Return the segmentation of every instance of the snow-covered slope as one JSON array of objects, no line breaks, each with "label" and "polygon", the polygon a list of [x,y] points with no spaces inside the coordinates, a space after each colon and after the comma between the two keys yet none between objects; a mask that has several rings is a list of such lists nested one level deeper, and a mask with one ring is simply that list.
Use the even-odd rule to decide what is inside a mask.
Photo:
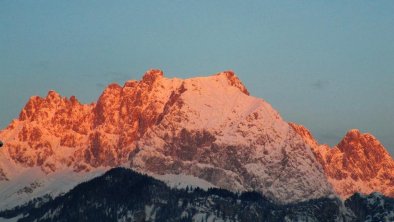
[{"label": "snow-covered slope", "polygon": [[310,145],[316,157],[323,167],[329,182],[331,183],[335,190],[341,197],[346,198],[357,192],[368,194],[375,192],[380,192],[387,196],[394,197],[394,161],[390,155],[380,142],[372,135],[368,133],[362,133],[358,130],[354,129],[349,131],[336,147],[331,148],[326,145],[319,145],[308,130],[304,127],[293,123],[289,124],[303,137],[305,142]]},{"label": "snow-covered slope", "polygon": [[[113,83],[107,87],[96,103],[90,104],[81,104],[75,97],[65,98],[53,91],[49,92],[46,98],[32,97],[21,112],[20,116],[5,129],[0,132],[0,137],[6,144],[0,151],[0,193],[25,172],[33,168],[42,171],[38,179],[50,180],[59,172],[74,172],[82,180],[98,169],[123,165],[148,173],[162,175],[187,175],[205,180],[215,186],[235,190],[257,190],[276,201],[286,203],[322,197],[332,193],[331,185],[327,182],[323,170],[310,148],[295,131],[280,116],[268,103],[261,99],[250,96],[246,88],[232,71],[227,71],[212,76],[187,79],[165,78],[160,70],[149,70],[140,81],[128,81],[122,86]],[[2,195],[0,199],[10,201],[13,197]],[[48,186],[46,191],[51,192],[52,187]]]},{"label": "snow-covered slope", "polygon": [[0,209],[8,209],[25,204],[28,201],[46,195],[54,197],[67,192],[77,185],[102,174],[108,169],[101,168],[97,168],[82,175],[71,170],[62,170],[46,175],[39,167],[33,167],[31,168],[24,168],[8,182],[4,182],[0,183]]},{"label": "snow-covered slope", "polygon": [[[270,105],[261,99],[249,96],[240,82],[232,72],[225,72],[214,76],[190,79],[182,81],[166,103],[163,114],[155,124],[151,126],[137,144],[138,148],[130,155],[131,167],[135,169],[143,169],[162,174],[172,173],[173,174],[186,173],[206,180],[217,186],[232,190],[257,190],[269,197],[280,202],[289,202],[321,197],[327,195],[331,192],[331,188],[327,183],[320,167],[309,148]],[[163,85],[175,85],[167,79],[161,77],[156,84]]]},{"label": "snow-covered slope", "polygon": [[[79,185],[67,193],[52,200],[48,199],[45,203],[31,202],[26,206],[0,213],[0,220],[10,219],[25,221],[151,221],[191,221],[200,222],[223,221],[234,222],[299,221],[317,222],[332,221],[359,221],[353,214],[338,198],[332,197],[285,205],[278,205],[267,199],[260,194],[255,192],[233,193],[223,189],[210,189],[206,191],[191,188],[185,189],[172,189],[156,179],[122,168],[113,168],[101,176]],[[382,221],[392,211],[392,207],[388,206],[382,211],[373,209],[367,212],[359,211],[361,217],[373,216],[374,221]],[[363,198],[354,203],[351,201],[347,203],[352,206],[367,199]],[[390,199],[385,202],[390,204]]]}]

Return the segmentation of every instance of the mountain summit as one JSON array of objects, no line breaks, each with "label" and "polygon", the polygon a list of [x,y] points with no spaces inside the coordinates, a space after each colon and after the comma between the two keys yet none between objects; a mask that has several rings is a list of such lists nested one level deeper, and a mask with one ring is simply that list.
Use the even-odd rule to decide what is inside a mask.
[{"label": "mountain summit", "polygon": [[158,175],[187,175],[207,181],[215,186],[229,189],[234,191],[255,190],[278,202],[291,202],[322,197],[334,193],[326,179],[322,168],[309,148],[298,135],[266,101],[250,96],[247,89],[233,72],[228,71],[207,77],[201,77],[188,79],[166,78],[161,70],[148,70],[140,81],[128,81],[122,86],[113,83],[106,88],[95,104],[82,104],[74,97],[68,99],[51,90],[45,98],[32,97],[21,112],[19,119],[14,120],[0,135],[6,145],[0,152],[0,167],[4,184],[17,180],[22,175],[33,168],[42,171],[47,177],[68,170],[82,176],[99,168],[109,168],[117,166],[127,166],[140,171]]},{"label": "mountain summit", "polygon": [[368,194],[374,192],[380,192],[387,196],[394,197],[394,161],[381,143],[372,135],[368,133],[361,133],[358,129],[353,129],[347,132],[343,139],[336,146],[331,148],[326,145],[322,145],[318,144],[309,131],[303,126],[292,123],[290,125],[301,135],[306,143],[309,144],[318,160],[321,164],[329,181],[333,186],[335,190],[341,197],[346,198],[357,192]]},{"label": "mountain summit", "polygon": [[[291,126],[264,100],[251,96],[246,88],[232,71],[226,71],[211,76],[186,79],[166,78],[162,71],[153,69],[146,72],[141,81],[129,80],[122,86],[115,83],[109,85],[94,104],[81,104],[74,96],[66,98],[51,90],[45,98],[32,96],[19,115],[8,127],[0,132],[0,137],[6,144],[0,151],[0,208],[19,204],[27,199],[48,193],[55,195],[68,190],[80,182],[95,176],[112,167],[123,166],[161,178],[172,178],[187,183],[194,181],[235,191],[257,191],[274,201],[281,203],[290,203],[329,196],[334,193],[332,186],[342,195],[343,186],[332,181],[333,175],[341,175],[348,171],[336,172],[324,152],[316,152],[320,148],[307,130],[303,135],[297,127]],[[374,142],[367,137],[363,139],[356,139],[350,134],[351,144],[360,143],[360,147]],[[348,159],[348,164],[338,170],[344,170],[358,165],[357,160],[353,158]],[[343,152],[348,149],[347,141],[334,152]],[[377,165],[369,169],[371,173],[381,167]],[[358,190],[349,188],[347,192]],[[390,158],[384,155],[380,157],[375,158]],[[355,174],[360,178],[364,178],[359,174]]]}]

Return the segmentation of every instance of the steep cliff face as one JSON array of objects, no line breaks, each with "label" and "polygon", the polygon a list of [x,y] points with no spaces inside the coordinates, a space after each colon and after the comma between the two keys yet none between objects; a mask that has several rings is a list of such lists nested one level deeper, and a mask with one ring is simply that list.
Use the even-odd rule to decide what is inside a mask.
[{"label": "steep cliff face", "polygon": [[0,132],[0,135],[6,146],[0,151],[0,168],[4,174],[2,183],[10,183],[28,169],[39,169],[50,176],[62,171],[72,170],[82,175],[100,168],[108,168],[122,165],[153,174],[182,174],[191,175],[205,180],[216,186],[236,190],[258,190],[268,197],[279,202],[291,202],[326,196],[333,192],[325,177],[323,170],[310,149],[301,138],[280,116],[268,103],[261,99],[250,96],[246,88],[233,72],[227,71],[212,76],[187,79],[165,78],[160,70],[149,70],[140,81],[128,81],[122,86],[113,83],[107,87],[96,103],[87,105],[80,104],[75,97],[65,98],[53,91],[49,92],[46,98],[32,97],[21,112],[20,117],[12,122],[9,127]]},{"label": "steep cliff face", "polygon": [[368,133],[362,133],[358,130],[354,129],[349,131],[341,141],[336,146],[331,148],[326,145],[319,145],[308,130],[304,127],[293,123],[289,124],[301,135],[306,143],[310,145],[316,157],[323,167],[326,175],[329,181],[333,186],[336,192],[345,199],[356,192],[367,193],[380,192],[387,196],[394,197],[394,161],[390,155],[379,141],[372,135]]},{"label": "steep cliff face", "polygon": [[290,202],[329,194],[331,189],[322,174],[322,170],[309,149],[292,129],[269,104],[262,100],[248,95],[238,80],[238,84],[234,84],[233,76],[225,72],[211,77],[199,78],[184,80],[174,92],[165,106],[164,113],[156,124],[149,128],[143,137],[138,142],[137,146],[142,148],[130,154],[131,166],[137,169],[143,169],[161,174],[170,173],[174,174],[185,173],[207,180],[217,186],[233,190],[258,190],[274,200]]},{"label": "steep cliff face", "polygon": [[156,85],[156,80],[164,76],[160,70],[151,70],[146,73],[141,81],[129,81],[122,87],[116,84],[112,84],[108,86],[95,104],[81,105],[73,95],[70,99],[62,97],[54,91],[50,91],[45,99],[35,96],[31,98],[21,112],[18,119],[14,120],[6,129],[0,132],[0,136],[7,143],[3,150],[15,162],[26,167],[40,166],[45,172],[52,172],[65,167],[73,167],[75,171],[86,171],[99,166],[115,166],[127,161],[128,153],[135,147],[135,143],[145,132],[147,128],[154,124],[172,90],[171,88],[162,88]]},{"label": "steep cliff face", "polygon": [[81,105],[75,97],[68,98],[64,98],[54,91],[50,91],[46,97],[42,98],[35,96],[31,98],[21,112],[18,119],[14,120],[8,127],[0,132],[0,135],[6,143],[1,153],[18,164],[25,167],[32,167],[37,166],[46,172],[53,172],[61,165],[69,166],[72,162],[72,157],[71,155],[74,150],[84,146],[86,136],[91,132],[92,128],[90,123],[93,118],[92,113],[92,109],[94,105]]}]

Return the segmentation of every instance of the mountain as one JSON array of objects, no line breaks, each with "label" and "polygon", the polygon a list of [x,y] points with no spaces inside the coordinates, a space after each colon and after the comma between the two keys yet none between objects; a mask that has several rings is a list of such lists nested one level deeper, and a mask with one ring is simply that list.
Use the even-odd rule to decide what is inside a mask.
[{"label": "mountain", "polygon": [[215,186],[235,191],[255,190],[280,203],[289,203],[324,197],[334,193],[325,176],[323,169],[308,146],[290,125],[264,100],[250,96],[247,89],[233,72],[229,71],[206,77],[200,77],[188,79],[166,78],[161,70],[149,70],[140,81],[129,80],[122,86],[113,83],[106,88],[96,103],[82,104],[73,96],[65,99],[53,90],[44,98],[32,96],[19,115],[8,127],[0,132],[0,137],[6,143],[0,151],[0,168],[2,173],[0,185],[0,208],[21,204],[26,197],[31,198],[44,195],[46,191],[53,194],[63,193],[77,184],[116,166],[124,166],[159,177],[167,175],[183,175],[206,181]]},{"label": "mountain", "polygon": [[113,83],[106,88],[96,103],[82,104],[73,96],[66,98],[52,90],[43,98],[36,96],[31,97],[16,119],[5,129],[0,131],[0,138],[6,143],[0,150],[0,209],[8,209],[25,203],[31,199],[48,195],[53,197],[63,194],[78,184],[98,176],[114,167],[122,166],[146,173],[175,187],[195,186],[204,188],[217,187],[235,192],[244,191],[257,191],[270,200],[280,204],[298,203],[339,194],[344,200],[357,192],[364,193],[380,192],[387,196],[394,197],[394,161],[380,142],[370,134],[363,134],[357,130],[350,130],[338,145],[332,148],[326,145],[320,145],[305,127],[292,123],[288,123],[264,100],[251,96],[246,88],[232,71],[226,71],[211,76],[186,79],[166,78],[161,70],[148,70],[140,81],[130,80],[121,86]]},{"label": "mountain", "polygon": [[379,192],[387,196],[394,197],[394,161],[382,144],[372,135],[368,133],[362,133],[358,130],[354,129],[349,131],[339,143],[334,147],[318,144],[309,131],[303,126],[291,123],[291,125],[296,131],[304,139],[305,143],[309,144],[317,159],[323,167],[328,180],[334,188],[337,194],[344,198],[346,198],[357,192],[362,193],[369,194],[373,192]]},{"label": "mountain", "polygon": [[205,191],[198,188],[172,189],[162,182],[148,176],[140,174],[128,169],[120,168],[113,168],[102,176],[76,186],[69,192],[54,199],[48,197],[33,201],[21,207],[1,212],[0,217],[9,219],[16,218],[20,221],[202,221],[312,221],[392,221],[394,217],[394,199],[387,198],[375,193],[368,196],[356,194],[344,202],[336,198],[324,198],[291,204],[280,205],[272,202],[258,193],[254,192],[235,193],[222,189],[212,188]]}]

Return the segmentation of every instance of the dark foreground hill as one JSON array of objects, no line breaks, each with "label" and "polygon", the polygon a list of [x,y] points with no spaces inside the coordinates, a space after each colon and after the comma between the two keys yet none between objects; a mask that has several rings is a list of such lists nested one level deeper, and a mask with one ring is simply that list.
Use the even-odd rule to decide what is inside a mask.
[{"label": "dark foreground hill", "polygon": [[137,173],[131,170],[122,168],[114,168],[101,176],[77,186],[69,192],[52,200],[51,198],[41,198],[15,209],[1,212],[0,217],[7,218],[19,218],[19,221],[147,221],[367,221],[394,221],[394,200],[377,194],[366,196],[356,194],[350,198],[344,204],[337,198],[323,198],[295,204],[283,205],[278,205],[265,198],[261,194],[253,192],[233,193],[223,189],[212,188],[207,191],[197,188],[175,189],[169,188],[166,184],[151,177]]}]

